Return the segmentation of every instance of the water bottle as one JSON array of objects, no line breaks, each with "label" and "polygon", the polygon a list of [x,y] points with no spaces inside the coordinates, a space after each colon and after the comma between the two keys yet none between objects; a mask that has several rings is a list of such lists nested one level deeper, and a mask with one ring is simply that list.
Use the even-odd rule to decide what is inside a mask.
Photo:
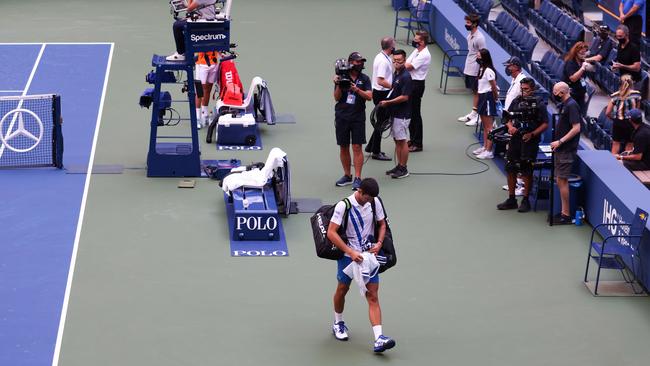
[{"label": "water bottle", "polygon": [[575,218],[575,225],[578,226],[582,226],[583,221],[584,217],[584,212],[582,208],[583,207],[580,207],[576,209]]}]

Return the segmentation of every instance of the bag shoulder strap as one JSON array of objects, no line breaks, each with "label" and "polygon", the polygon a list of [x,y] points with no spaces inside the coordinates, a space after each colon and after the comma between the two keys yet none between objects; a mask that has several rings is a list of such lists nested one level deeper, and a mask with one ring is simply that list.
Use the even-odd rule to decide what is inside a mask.
[{"label": "bag shoulder strap", "polygon": [[341,225],[344,231],[348,230],[347,229],[348,220],[349,216],[349,212],[352,206],[350,201],[347,197],[342,200],[343,201],[345,205],[345,209],[342,221],[342,225]]},{"label": "bag shoulder strap", "polygon": [[[385,210],[385,207],[381,198],[382,197],[377,196],[376,198],[379,200],[381,207],[383,210],[385,218],[383,219],[387,220],[387,214]],[[371,204],[372,211],[373,213],[373,217],[375,220],[375,222],[377,222],[376,215],[375,203],[374,199],[370,202]]]}]

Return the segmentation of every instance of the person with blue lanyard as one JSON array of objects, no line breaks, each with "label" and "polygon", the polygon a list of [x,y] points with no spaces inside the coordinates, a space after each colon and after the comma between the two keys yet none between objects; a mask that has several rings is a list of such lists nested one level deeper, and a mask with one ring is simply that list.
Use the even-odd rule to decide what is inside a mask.
[{"label": "person with blue lanyard", "polygon": [[[333,334],[336,339],[342,341],[348,341],[348,329],[343,318],[345,299],[352,280],[344,271],[347,266],[354,262],[361,265],[369,255],[376,255],[382,247],[386,231],[385,216],[381,200],[377,198],[379,191],[378,182],[372,178],[366,178],[361,181],[359,189],[336,206],[328,227],[327,238],[345,254],[337,263],[337,277],[338,283],[333,298],[335,320],[332,329]],[[365,296],[369,306],[369,316],[374,336],[374,352],[380,353],[395,346],[395,340],[383,334],[381,310],[378,299],[379,277],[378,272],[369,278],[366,284]],[[338,231],[347,215],[346,232],[347,242],[343,240]],[[377,237],[375,242],[375,225],[377,225]],[[375,208],[373,213],[372,200]]]},{"label": "person with blue lanyard", "polygon": [[645,0],[621,0],[619,7],[619,21],[630,29],[630,42],[638,46],[640,45],[640,41],[643,28],[643,16],[646,12],[645,7]]}]

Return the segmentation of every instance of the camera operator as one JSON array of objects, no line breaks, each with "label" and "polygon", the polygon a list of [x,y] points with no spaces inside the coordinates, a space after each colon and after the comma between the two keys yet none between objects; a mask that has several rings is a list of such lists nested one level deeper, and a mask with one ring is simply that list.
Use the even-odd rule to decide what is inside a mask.
[{"label": "camera operator", "polygon": [[[340,187],[352,184],[352,189],[357,190],[361,183],[361,173],[364,158],[361,145],[366,143],[365,130],[365,122],[366,118],[365,103],[372,99],[371,82],[369,77],[362,72],[366,59],[358,52],[353,52],[348,56],[349,70],[346,69],[347,65],[339,66],[341,60],[337,61],[337,74],[334,78],[335,120],[336,141],[340,148],[340,159],[345,174],[334,184]],[[351,157],[349,149],[351,143],[354,159],[355,176],[353,181],[351,173]],[[349,75],[342,75],[349,72]]]},{"label": "camera operator", "polygon": [[[500,210],[506,210],[518,208],[519,212],[530,212],[529,192],[531,187],[534,163],[538,152],[541,134],[547,129],[548,125],[546,106],[543,101],[533,95],[535,88],[535,81],[531,78],[525,78],[520,81],[521,95],[513,100],[506,115],[508,132],[511,136],[506,153],[506,164],[509,198],[496,207]],[[515,196],[515,188],[517,181],[517,173],[520,173],[524,182],[523,197],[519,206]]]},{"label": "camera operator", "polygon": [[[216,0],[187,0],[187,14],[195,13],[198,19],[212,20],[216,17],[215,6]],[[174,22],[173,27],[173,31],[176,47],[176,52],[166,58],[169,61],[185,61],[185,40],[183,31],[188,19],[179,19]]]}]

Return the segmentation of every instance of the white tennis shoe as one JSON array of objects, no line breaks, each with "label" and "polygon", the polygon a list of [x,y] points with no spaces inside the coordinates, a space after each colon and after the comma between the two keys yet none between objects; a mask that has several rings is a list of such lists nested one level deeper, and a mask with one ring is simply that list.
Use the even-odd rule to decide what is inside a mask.
[{"label": "white tennis shoe", "polygon": [[332,331],[336,339],[342,341],[347,341],[348,339],[348,329],[344,321],[341,321],[337,323],[334,323],[332,327]]}]

